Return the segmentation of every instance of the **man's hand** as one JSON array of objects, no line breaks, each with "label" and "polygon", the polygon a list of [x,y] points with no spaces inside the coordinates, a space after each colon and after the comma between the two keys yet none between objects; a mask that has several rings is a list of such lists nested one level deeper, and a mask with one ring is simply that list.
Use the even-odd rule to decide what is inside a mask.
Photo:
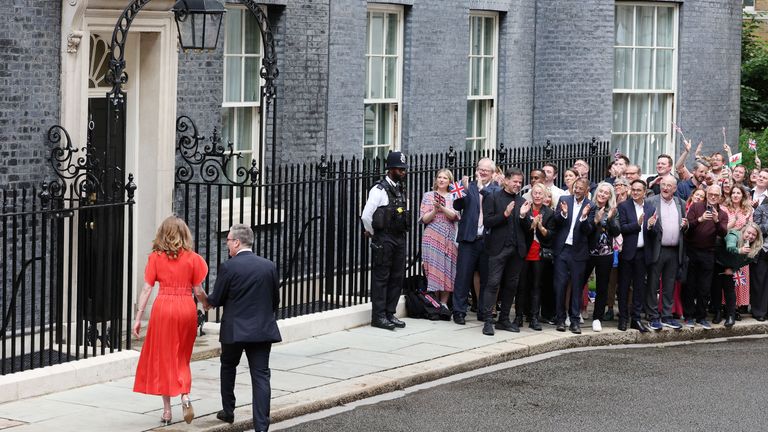
[{"label": "man's hand", "polygon": [[567,202],[563,201],[561,201],[560,204],[560,210],[563,216],[563,217],[567,217],[568,211],[568,206]]},{"label": "man's hand", "polygon": [[[520,217],[523,218],[526,216],[531,208],[531,202],[529,201],[525,201],[522,205],[520,209]],[[511,203],[514,204],[514,203],[515,202]]]},{"label": "man's hand", "polygon": [[591,207],[591,205],[590,204],[586,204],[582,210],[581,215],[581,217],[582,219],[587,217],[590,211]]},{"label": "man's hand", "polygon": [[507,205],[505,211],[504,210],[504,215],[505,217],[509,217],[512,213],[513,210],[515,206],[515,201],[513,200]]},{"label": "man's hand", "polygon": [[655,212],[654,212],[651,217],[648,218],[648,222],[647,223],[649,228],[653,227],[655,225],[657,218],[657,216]]},{"label": "man's hand", "polygon": [[691,140],[688,139],[683,141],[683,145],[685,153],[686,152],[690,152],[692,145],[692,144]]},{"label": "man's hand", "polygon": [[686,229],[688,226],[688,222],[687,218],[682,218],[681,223],[681,229]]}]

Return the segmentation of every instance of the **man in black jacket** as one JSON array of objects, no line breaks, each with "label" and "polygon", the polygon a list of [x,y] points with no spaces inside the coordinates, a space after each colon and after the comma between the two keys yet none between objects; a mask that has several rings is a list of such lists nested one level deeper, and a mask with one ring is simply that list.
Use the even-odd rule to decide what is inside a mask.
[{"label": "man in black jacket", "polygon": [[483,334],[494,335],[494,329],[491,311],[499,293],[502,302],[496,329],[519,332],[519,327],[510,320],[510,311],[527,251],[525,240],[525,230],[529,229],[530,225],[526,216],[531,206],[530,202],[524,200],[520,194],[524,175],[519,169],[509,168],[505,174],[503,189],[495,192],[487,197],[483,204],[484,222],[486,230],[485,250],[489,257],[489,273],[487,286],[482,303],[485,322]]},{"label": "man in black jacket", "polygon": [[269,357],[272,343],[281,342],[281,337],[275,318],[279,303],[279,280],[275,263],[254,254],[252,250],[254,235],[250,227],[238,223],[230,228],[226,242],[231,259],[220,265],[214,288],[207,300],[210,307],[224,306],[220,327],[221,357],[221,393],[223,409],[217,413],[217,419],[233,424],[235,403],[234,389],[236,369],[244,350],[248,359],[252,384],[253,424],[256,431],[268,431],[271,392],[270,383]]}]

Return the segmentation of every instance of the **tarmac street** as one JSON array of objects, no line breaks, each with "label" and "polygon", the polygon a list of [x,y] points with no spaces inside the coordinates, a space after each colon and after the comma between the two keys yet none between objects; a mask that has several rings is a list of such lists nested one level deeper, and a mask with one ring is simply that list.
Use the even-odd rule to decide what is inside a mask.
[{"label": "tarmac street", "polygon": [[[588,330],[580,335],[556,332],[551,325],[539,333],[526,328],[519,333],[500,331],[493,337],[481,335],[481,322],[469,321],[465,327],[449,322],[406,319],[407,328],[390,331],[364,326],[274,346],[271,357],[272,379],[272,398],[271,415],[273,423],[422,384],[446,377],[509,361],[571,348],[622,344],[653,343],[768,333],[768,325],[746,318],[730,330],[718,325],[711,332],[700,329],[669,330],[643,335],[636,331],[619,332],[613,323],[606,323],[603,332],[595,333]],[[192,362],[193,385],[191,395],[196,417],[190,426],[183,422],[178,397],[174,401],[173,413],[175,423],[167,427],[160,427],[161,401],[159,397],[133,393],[131,377],[26,399],[0,404],[0,428],[3,432],[56,431],[94,431],[107,430],[125,432],[153,430],[174,431],[200,431],[247,430],[251,428],[251,391],[246,359],[241,360],[237,375],[235,423],[231,426],[216,420],[215,413],[220,409],[219,382],[219,359],[214,357]],[[197,341],[194,359],[215,356],[218,348],[217,335],[209,334]],[[596,357],[601,362],[609,362],[613,353],[609,351]],[[593,369],[586,361],[582,366],[587,372]]]}]

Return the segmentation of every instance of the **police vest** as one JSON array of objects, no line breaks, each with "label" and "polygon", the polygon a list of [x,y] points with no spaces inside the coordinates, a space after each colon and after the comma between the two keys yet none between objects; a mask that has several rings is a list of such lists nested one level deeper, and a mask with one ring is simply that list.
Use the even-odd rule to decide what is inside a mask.
[{"label": "police vest", "polygon": [[375,231],[381,231],[394,234],[401,234],[410,230],[411,226],[411,212],[407,209],[407,205],[405,197],[402,191],[393,187],[385,178],[378,183],[376,187],[384,190],[387,194],[388,200],[388,204],[384,206],[379,206],[375,211],[372,218],[372,226]]}]

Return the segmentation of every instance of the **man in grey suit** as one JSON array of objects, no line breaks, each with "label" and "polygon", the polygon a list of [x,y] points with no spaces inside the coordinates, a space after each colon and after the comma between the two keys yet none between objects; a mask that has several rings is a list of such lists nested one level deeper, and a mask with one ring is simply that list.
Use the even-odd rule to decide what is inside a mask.
[{"label": "man in grey suit", "polygon": [[208,308],[224,306],[220,330],[220,341],[222,346],[220,379],[221,385],[222,410],[217,413],[217,418],[230,424],[234,422],[235,397],[234,391],[236,369],[244,350],[247,355],[252,384],[253,426],[256,431],[267,431],[269,427],[269,414],[271,397],[269,359],[272,344],[282,340],[275,318],[279,303],[279,280],[275,263],[254,254],[252,250],[254,235],[250,226],[237,224],[231,227],[226,239],[227,246],[231,259],[220,264],[213,292],[207,298]]},{"label": "man in grey suit", "polygon": [[[647,202],[655,207],[655,214],[659,217],[652,229],[656,234],[651,239],[651,257],[649,265],[648,288],[646,292],[646,316],[649,322],[649,327],[654,330],[660,330],[664,327],[675,329],[681,329],[682,325],[673,319],[671,310],[673,303],[674,283],[679,266],[683,263],[684,256],[684,232],[687,227],[687,221],[685,217],[685,203],[675,195],[677,188],[677,181],[672,175],[666,175],[658,182],[660,189],[660,194],[648,198]],[[661,280],[662,312],[660,316],[658,308],[658,299],[660,282]]]}]

